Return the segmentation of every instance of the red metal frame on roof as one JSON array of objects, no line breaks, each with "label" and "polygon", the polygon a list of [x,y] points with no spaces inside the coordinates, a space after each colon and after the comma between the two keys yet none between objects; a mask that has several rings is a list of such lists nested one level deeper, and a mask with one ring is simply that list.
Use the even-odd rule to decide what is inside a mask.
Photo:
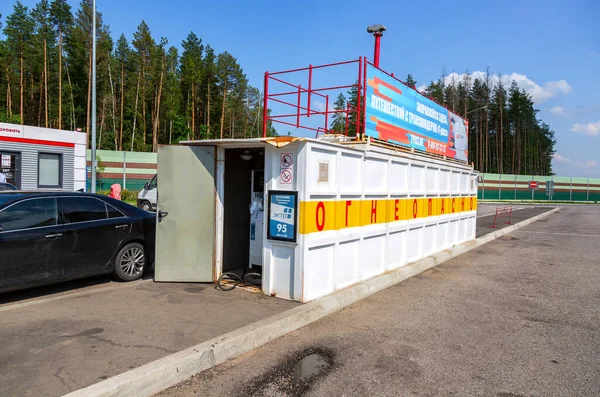
[{"label": "red metal frame on roof", "polygon": [[[418,92],[422,95],[415,87],[410,86],[403,81],[368,61],[366,57],[358,57],[360,59],[307,67],[274,72],[265,72],[264,85],[263,124],[263,137],[266,137],[268,121],[297,128],[326,134],[334,132],[329,127],[329,116],[344,112],[345,126],[343,134],[347,136],[349,131],[351,113],[356,121],[355,132],[356,139],[361,139],[364,132],[365,121],[361,115],[366,107],[367,75],[366,76],[367,65],[373,66],[405,86]],[[313,73],[320,69],[331,69],[353,64],[357,64],[357,83],[353,84],[321,87],[315,87],[313,83]],[[345,109],[337,110],[329,110],[329,92],[357,87],[358,96],[355,107],[351,107],[349,101]],[[303,88],[302,84],[297,85],[290,82],[289,78],[298,73],[306,73],[307,84]],[[306,120],[311,116],[324,116],[324,125],[317,127],[306,125]],[[277,103],[290,110],[280,113],[269,114],[269,102]],[[312,99],[314,95],[325,101],[325,111],[314,110]],[[280,84],[292,88],[280,91],[272,89],[270,82]],[[306,98],[306,103],[303,102],[303,94]]]},{"label": "red metal frame on roof", "polygon": [[[363,78],[366,65],[366,58],[360,57],[359,59],[347,61],[307,67],[275,72],[266,72],[264,80],[263,127],[263,138],[267,135],[268,121],[312,131],[318,133],[331,133],[329,126],[329,116],[339,113],[344,113],[345,123],[344,135],[348,135],[350,114],[355,114],[356,126],[356,136],[361,137],[364,125],[364,121],[360,117],[360,109],[364,107],[363,100],[364,82]],[[320,69],[333,68],[356,63],[358,79],[356,84],[319,87],[313,86],[313,73]],[[348,103],[345,109],[329,110],[329,97],[328,92],[337,90],[350,89],[354,87],[358,90],[357,107],[353,108]],[[292,84],[288,79],[294,73],[306,73],[306,86]],[[275,114],[269,114],[268,106],[270,101],[280,104],[287,108],[291,111]],[[306,119],[316,115],[324,117],[324,126],[313,127],[306,124]],[[312,99],[313,95],[323,99],[325,103],[325,111],[319,111],[313,108]],[[270,81],[282,84],[293,89],[281,91],[270,89]],[[306,104],[303,103],[303,95],[306,95]]]}]

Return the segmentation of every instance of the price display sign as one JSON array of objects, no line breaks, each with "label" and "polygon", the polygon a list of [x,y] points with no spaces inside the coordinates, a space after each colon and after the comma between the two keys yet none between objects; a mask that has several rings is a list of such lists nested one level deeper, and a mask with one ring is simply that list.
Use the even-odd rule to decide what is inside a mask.
[{"label": "price display sign", "polygon": [[267,235],[268,239],[295,243],[297,240],[297,219],[298,195],[296,191],[269,191],[268,198],[268,212],[269,220],[267,230]]}]

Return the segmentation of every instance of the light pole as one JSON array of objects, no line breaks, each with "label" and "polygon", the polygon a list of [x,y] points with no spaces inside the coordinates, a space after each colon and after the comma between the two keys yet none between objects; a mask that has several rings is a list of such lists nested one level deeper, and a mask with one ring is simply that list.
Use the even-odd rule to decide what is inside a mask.
[{"label": "light pole", "polygon": [[471,113],[479,110],[488,108],[488,105],[475,109],[471,110],[466,113],[465,116]]},{"label": "light pole", "polygon": [[91,156],[92,160],[91,181],[91,192],[96,194],[96,169],[97,165],[96,154],[96,0],[93,0],[92,9],[92,17],[93,21],[92,28],[92,101],[91,140]]},{"label": "light pole", "polygon": [[383,33],[386,29],[385,25],[379,24],[375,25],[367,26],[367,32],[372,34],[375,38],[374,57],[374,66],[379,67],[380,49],[380,40]]}]

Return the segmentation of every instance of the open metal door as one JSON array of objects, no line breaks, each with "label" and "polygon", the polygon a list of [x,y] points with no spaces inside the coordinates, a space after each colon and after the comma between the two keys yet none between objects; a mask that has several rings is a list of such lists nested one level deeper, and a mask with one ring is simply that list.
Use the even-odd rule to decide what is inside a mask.
[{"label": "open metal door", "polygon": [[215,146],[160,146],[158,152],[158,185],[156,247],[155,280],[166,282],[213,282],[214,244],[215,238]]}]

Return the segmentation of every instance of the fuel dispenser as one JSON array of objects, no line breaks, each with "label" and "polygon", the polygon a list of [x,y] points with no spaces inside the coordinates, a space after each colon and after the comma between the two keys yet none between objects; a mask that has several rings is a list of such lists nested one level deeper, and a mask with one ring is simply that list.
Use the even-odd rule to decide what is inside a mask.
[{"label": "fuel dispenser", "polygon": [[264,209],[264,170],[252,170],[251,185],[250,224],[250,232],[249,265],[250,269],[254,266],[262,266],[263,262],[263,231]]}]

